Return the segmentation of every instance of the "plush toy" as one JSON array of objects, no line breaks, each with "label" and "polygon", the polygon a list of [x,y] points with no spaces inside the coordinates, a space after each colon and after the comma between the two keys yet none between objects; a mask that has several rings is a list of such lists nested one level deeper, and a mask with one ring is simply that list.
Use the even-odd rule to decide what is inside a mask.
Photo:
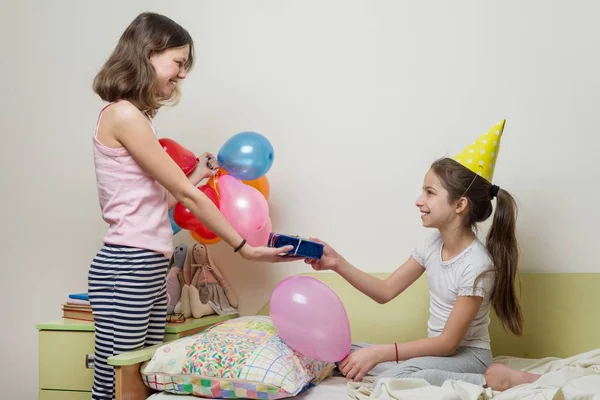
[{"label": "plush toy", "polygon": [[186,255],[182,270],[178,274],[181,290],[179,301],[174,308],[174,313],[181,313],[187,318],[191,317],[198,318],[216,313],[220,315],[236,313],[238,302],[237,297],[218,268],[208,249],[205,245],[198,243]]},{"label": "plush toy", "polygon": [[171,261],[171,265],[167,274],[166,282],[167,300],[168,298],[167,307],[167,314],[173,314],[175,306],[180,300],[182,285],[178,276],[182,271],[188,252],[187,244],[183,243],[176,247],[170,261]]},{"label": "plush toy", "polygon": [[222,304],[223,308],[228,307],[232,307],[237,308],[238,304],[237,298],[219,269],[208,248],[204,244],[197,243],[192,250],[192,267],[198,268],[192,280],[192,285],[197,287],[201,296],[202,302],[211,301],[217,305]]}]

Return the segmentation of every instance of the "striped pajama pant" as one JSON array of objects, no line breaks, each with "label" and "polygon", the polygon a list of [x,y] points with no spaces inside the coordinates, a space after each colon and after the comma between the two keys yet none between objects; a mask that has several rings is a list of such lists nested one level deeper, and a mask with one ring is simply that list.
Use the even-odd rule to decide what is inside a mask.
[{"label": "striped pajama pant", "polygon": [[166,316],[167,301],[165,279],[169,261],[164,255],[149,250],[106,244],[97,254],[93,260],[88,275],[88,292],[95,322],[94,379],[92,400],[114,400],[114,368],[107,364],[107,357],[153,345],[163,341]]}]

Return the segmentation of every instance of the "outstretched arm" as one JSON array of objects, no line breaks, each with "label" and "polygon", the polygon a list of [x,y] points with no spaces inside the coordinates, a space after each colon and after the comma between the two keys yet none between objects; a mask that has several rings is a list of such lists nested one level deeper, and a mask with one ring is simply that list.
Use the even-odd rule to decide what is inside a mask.
[{"label": "outstretched arm", "polygon": [[459,296],[454,306],[442,333],[436,337],[426,338],[404,343],[377,345],[361,349],[352,353],[339,364],[340,371],[349,379],[359,381],[376,365],[382,362],[393,361],[401,361],[417,357],[432,356],[450,356],[457,350],[477,313],[484,298],[475,296]]},{"label": "outstretched arm", "polygon": [[[224,242],[236,249],[242,242],[242,238],[233,228],[224,216],[208,197],[193,185],[174,161],[166,153],[155,136],[142,113],[130,103],[124,102],[117,107],[111,107],[110,129],[112,138],[117,140],[128,151],[141,167],[172,194],[176,200],[180,202],[210,229],[222,238]],[[274,262],[292,261],[296,258],[280,256],[290,250],[294,247],[288,246],[279,249],[263,247],[255,247],[245,244],[239,251],[241,256],[249,260]]]},{"label": "outstretched arm", "polygon": [[425,270],[415,259],[411,257],[403,264],[394,271],[390,276],[383,280],[375,277],[355,267],[341,256],[330,246],[326,243],[318,239],[312,238],[309,239],[325,245],[322,258],[319,260],[308,259],[304,261],[309,264],[316,270],[333,270],[339,274],[355,288],[375,301],[381,304],[387,303],[405,290],[417,280]]},{"label": "outstretched arm", "polygon": [[416,262],[414,258],[410,257],[407,261],[395,270],[390,276],[385,279],[379,279],[355,267],[346,261],[342,262],[337,272],[347,281],[358,290],[380,304],[384,304],[390,301],[399,295],[417,280],[424,273],[424,268]]}]

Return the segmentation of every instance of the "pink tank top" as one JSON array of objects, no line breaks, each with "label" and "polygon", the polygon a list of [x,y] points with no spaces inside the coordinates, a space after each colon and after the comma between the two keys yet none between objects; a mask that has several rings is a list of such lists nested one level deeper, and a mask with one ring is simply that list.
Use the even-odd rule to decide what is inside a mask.
[{"label": "pink tank top", "polygon": [[[93,139],[94,147],[94,159],[100,207],[104,221],[109,224],[108,232],[104,239],[107,244],[121,245],[156,251],[169,258],[173,251],[172,237],[173,233],[168,215],[167,190],[150,175],[146,173],[124,147],[118,148],[110,148],[99,142],[97,138],[97,133],[102,113],[111,103],[100,111]],[[149,119],[149,124],[155,133],[154,127]]]}]

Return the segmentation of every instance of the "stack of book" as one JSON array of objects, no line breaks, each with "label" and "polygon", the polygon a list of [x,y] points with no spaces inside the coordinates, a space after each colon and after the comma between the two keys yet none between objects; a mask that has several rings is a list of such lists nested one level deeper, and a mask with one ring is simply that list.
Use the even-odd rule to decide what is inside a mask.
[{"label": "stack of book", "polygon": [[91,307],[87,293],[78,293],[76,294],[69,294],[67,301],[62,305],[62,318],[81,320],[88,321],[94,321]]}]

